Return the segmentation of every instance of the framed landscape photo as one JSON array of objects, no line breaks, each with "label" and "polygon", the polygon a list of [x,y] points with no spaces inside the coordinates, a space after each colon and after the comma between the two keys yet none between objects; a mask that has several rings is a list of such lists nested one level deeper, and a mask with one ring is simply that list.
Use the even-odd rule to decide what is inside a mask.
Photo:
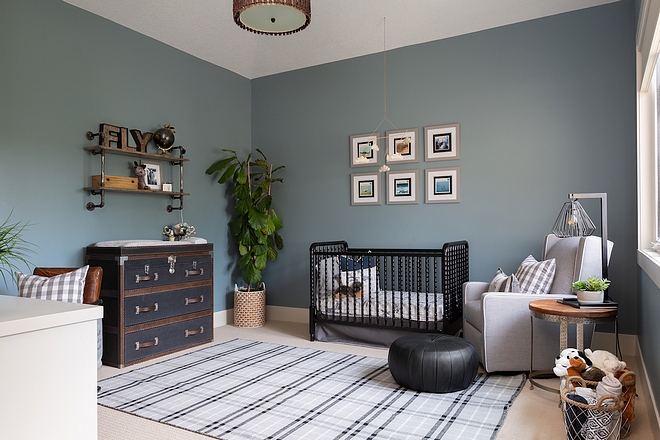
[{"label": "framed landscape photo", "polygon": [[418,182],[419,170],[410,170],[408,171],[391,171],[387,172],[387,204],[418,204]]},{"label": "framed landscape photo", "polygon": [[380,173],[376,172],[372,173],[356,173],[351,175],[351,205],[380,205]]},{"label": "framed landscape photo", "polygon": [[377,145],[378,139],[378,134],[364,134],[362,135],[356,135],[350,136],[350,166],[352,167],[371,166],[379,164],[379,152],[371,148],[375,145]]},{"label": "framed landscape photo", "polygon": [[161,171],[160,164],[143,163],[145,166],[145,173],[146,171],[145,179],[147,186],[152,190],[161,190],[162,186],[161,175]]},{"label": "framed landscape photo", "polygon": [[425,161],[451,160],[460,158],[459,137],[459,124],[425,127]]},{"label": "framed landscape photo", "polygon": [[460,167],[452,167],[454,168],[430,169],[426,169],[426,203],[455,203],[460,202]]},{"label": "framed landscape photo", "polygon": [[418,162],[417,151],[418,128],[412,128],[403,130],[389,131],[386,132],[387,144],[388,148],[386,153],[386,163],[392,164],[395,163],[405,163]]}]

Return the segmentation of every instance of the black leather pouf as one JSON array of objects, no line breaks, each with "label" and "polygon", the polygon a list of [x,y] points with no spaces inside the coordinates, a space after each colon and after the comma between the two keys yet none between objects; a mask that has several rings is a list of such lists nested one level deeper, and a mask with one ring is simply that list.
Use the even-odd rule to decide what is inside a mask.
[{"label": "black leather pouf", "polygon": [[461,338],[449,335],[421,333],[401,337],[395,340],[390,347],[388,355],[389,369],[396,382],[405,387],[416,391],[440,393],[453,392],[465,389],[471,384],[477,375],[479,362],[477,354],[473,345]]}]

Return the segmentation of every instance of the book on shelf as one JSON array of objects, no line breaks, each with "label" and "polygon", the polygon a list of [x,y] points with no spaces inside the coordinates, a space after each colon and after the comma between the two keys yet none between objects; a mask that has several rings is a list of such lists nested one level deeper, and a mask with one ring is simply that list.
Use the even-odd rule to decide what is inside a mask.
[{"label": "book on shelf", "polygon": [[611,300],[607,300],[598,303],[582,304],[579,303],[578,300],[568,299],[558,299],[557,301],[564,304],[577,308],[618,308],[618,303]]}]

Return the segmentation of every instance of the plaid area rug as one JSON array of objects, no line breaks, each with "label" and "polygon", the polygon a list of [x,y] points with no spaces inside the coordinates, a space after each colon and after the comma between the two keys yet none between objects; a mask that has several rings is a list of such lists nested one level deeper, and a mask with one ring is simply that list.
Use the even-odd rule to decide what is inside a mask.
[{"label": "plaid area rug", "polygon": [[525,382],[524,375],[481,375],[464,391],[444,394],[422,393],[400,387],[391,376],[385,359],[381,359],[236,339],[100,381],[99,404],[135,415],[221,439],[339,439],[346,438],[369,439],[494,439],[502,425],[507,412]]}]

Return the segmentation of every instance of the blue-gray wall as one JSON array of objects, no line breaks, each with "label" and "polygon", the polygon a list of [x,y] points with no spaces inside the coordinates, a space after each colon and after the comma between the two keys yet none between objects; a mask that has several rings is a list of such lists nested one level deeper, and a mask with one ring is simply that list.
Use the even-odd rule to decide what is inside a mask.
[{"label": "blue-gray wall", "polygon": [[[452,166],[461,167],[461,202],[457,204],[425,204],[423,190],[418,205],[350,206],[350,173],[376,171],[377,167],[349,168],[349,135],[373,132],[383,117],[383,54],[377,54],[252,80],[252,145],[270,153],[269,159],[286,165],[285,184],[275,191],[275,207],[284,220],[286,246],[277,262],[266,269],[270,304],[300,307],[307,306],[308,248],[313,241],[345,240],[354,247],[437,247],[448,241],[467,239],[470,245],[471,280],[490,280],[499,266],[511,273],[529,253],[540,259],[542,239],[550,231],[568,192],[607,192],[609,197],[609,235],[615,245],[610,267],[611,295],[621,303],[620,318],[622,332],[636,334],[636,137],[634,15],[632,1],[612,4],[387,52],[387,118],[400,129],[417,127],[422,135],[424,126],[460,123],[460,160],[425,162],[422,148],[418,151],[419,163],[392,165],[392,170],[421,170]],[[597,220],[600,208],[596,200],[585,200],[582,205]]]},{"label": "blue-gray wall", "polygon": [[[99,122],[151,131],[169,122],[176,128],[176,144],[186,147],[185,190],[192,195],[185,199],[184,220],[196,227],[198,234],[215,244],[215,276],[216,310],[225,310],[228,290],[233,290],[233,257],[227,253],[229,238],[226,225],[229,216],[223,190],[203,171],[228,147],[248,152],[251,147],[251,128],[250,80],[190,56],[161,43],[58,0],[5,0],[0,10],[0,217],[3,221],[13,208],[12,220],[32,222],[25,239],[39,246],[31,261],[38,266],[82,265],[84,255],[83,248],[98,241],[125,238],[161,239],[163,226],[181,222],[179,212],[167,213],[165,209],[170,202],[166,196],[139,196],[108,192],[105,207],[88,213],[84,206],[89,201],[99,202],[99,198],[90,196],[81,189],[90,185],[90,174],[99,174],[99,159],[82,150],[84,146],[94,144],[84,138],[86,130],[98,131]],[[110,170],[128,177],[133,157],[114,155],[108,158]],[[163,162],[163,172],[172,170]],[[7,290],[0,280],[0,292]],[[8,293],[16,293],[11,285]]]},{"label": "blue-gray wall", "polygon": [[[187,147],[185,220],[196,227],[198,234],[215,244],[216,311],[233,306],[229,294],[239,277],[235,267],[235,251],[226,226],[231,210],[226,189],[204,174],[206,167],[223,155],[220,148],[261,148],[274,163],[286,165],[283,184],[274,188],[274,206],[283,219],[285,246],[278,260],[265,270],[269,304],[298,307],[308,306],[308,248],[312,241],[346,239],[352,246],[395,247],[437,247],[450,240],[467,239],[471,247],[471,279],[489,280],[498,266],[511,273],[528,253],[540,258],[541,243],[569,192],[608,192],[610,199],[610,237],[616,244],[611,263],[612,296],[621,302],[621,326],[623,333],[636,333],[635,59],[633,2],[621,2],[387,52],[387,118],[399,128],[423,127],[431,125],[461,123],[461,158],[455,161],[424,162],[421,148],[419,163],[391,167],[395,170],[437,168],[461,166],[461,202],[456,204],[423,204],[423,191],[418,205],[350,206],[350,174],[377,168],[349,168],[349,135],[372,132],[383,117],[383,57],[377,54],[257,79],[253,82],[57,0],[4,1],[0,22],[0,121],[0,216],[34,223],[25,237],[40,246],[32,261],[39,265],[73,265],[82,263],[84,247],[97,241],[124,238],[160,238],[162,227],[181,221],[178,213],[166,213],[167,198],[110,193],[105,208],[89,212],[83,208],[88,201],[98,201],[81,190],[98,171],[98,160],[82,150],[85,132],[104,122],[150,131],[168,122],[176,127],[177,143]],[[114,170],[127,174],[129,158],[117,157]],[[597,218],[598,205],[585,200],[585,208]]]}]

